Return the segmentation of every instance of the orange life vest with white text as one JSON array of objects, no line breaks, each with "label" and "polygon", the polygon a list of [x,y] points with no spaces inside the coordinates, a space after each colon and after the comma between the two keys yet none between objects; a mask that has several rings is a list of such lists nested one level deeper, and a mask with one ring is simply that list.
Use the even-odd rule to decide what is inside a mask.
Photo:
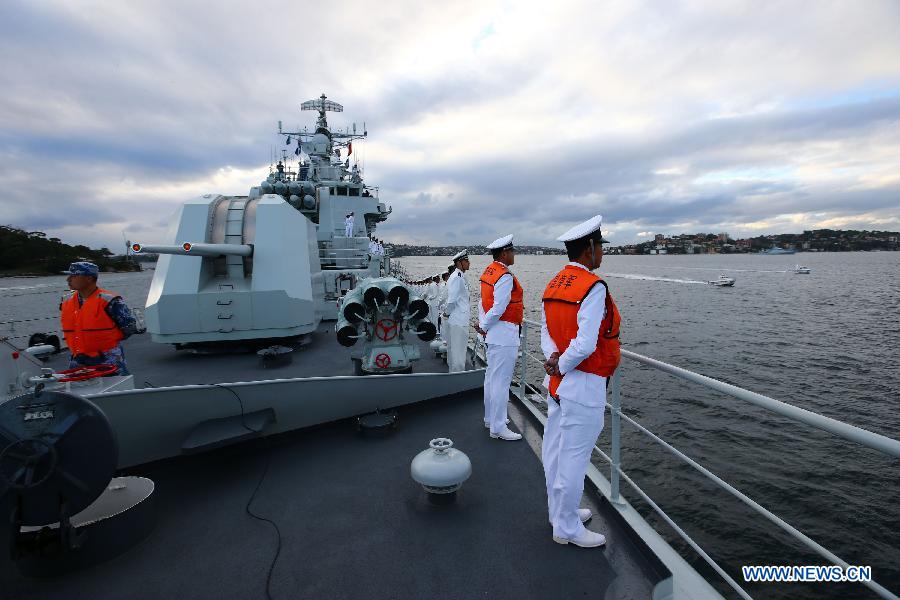
[{"label": "orange life vest with white text", "polygon": [[510,301],[500,319],[518,325],[522,325],[524,313],[523,289],[516,278],[509,270],[507,266],[498,261],[493,261],[485,270],[480,278],[482,307],[485,313],[489,311],[494,304],[494,287],[503,275],[510,274],[513,279],[513,288],[511,292]]},{"label": "orange life vest with white text", "polygon": [[[577,314],[581,304],[595,285],[607,285],[600,277],[585,269],[571,265],[567,265],[549,282],[542,299],[548,332],[561,354],[566,350],[571,342],[578,334]],[[605,377],[611,376],[620,362],[620,349],[619,332],[621,319],[616,305],[611,296],[607,286],[605,298],[605,314],[600,327],[596,349],[575,368],[581,371]],[[550,378],[550,393],[556,398],[556,391],[562,379],[562,375],[555,375]]]},{"label": "orange life vest with white text", "polygon": [[72,295],[60,305],[62,330],[67,344],[73,356],[81,355],[96,356],[115,347],[125,337],[112,319],[106,312],[106,308],[110,301],[119,295],[99,288],[93,294],[84,300],[83,305],[79,303],[78,292],[73,291]]}]

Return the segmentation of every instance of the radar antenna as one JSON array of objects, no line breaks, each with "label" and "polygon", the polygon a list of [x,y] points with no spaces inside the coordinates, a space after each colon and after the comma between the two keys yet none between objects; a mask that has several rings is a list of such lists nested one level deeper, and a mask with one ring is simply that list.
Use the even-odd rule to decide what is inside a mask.
[{"label": "radar antenna", "polygon": [[301,156],[303,149],[303,143],[307,142],[317,134],[325,134],[328,138],[328,147],[322,156],[331,156],[335,148],[348,148],[348,155],[351,150],[352,140],[367,139],[367,129],[364,122],[362,134],[357,133],[357,126],[354,122],[352,132],[348,126],[345,131],[331,131],[327,123],[326,112],[343,112],[345,108],[340,104],[328,99],[324,92],[319,98],[306,101],[301,104],[301,110],[316,110],[319,114],[316,125],[315,132],[311,133],[304,128],[301,132],[298,126],[296,131],[287,131],[283,129],[281,120],[278,124],[278,134],[285,137],[286,145],[291,145],[292,141],[296,142],[295,154]]},{"label": "radar antenna", "polygon": [[316,110],[320,113],[317,122],[317,127],[322,127],[327,128],[326,111],[337,112],[343,112],[343,106],[336,102],[327,99],[324,93],[317,99],[305,101],[301,105],[301,110]]}]

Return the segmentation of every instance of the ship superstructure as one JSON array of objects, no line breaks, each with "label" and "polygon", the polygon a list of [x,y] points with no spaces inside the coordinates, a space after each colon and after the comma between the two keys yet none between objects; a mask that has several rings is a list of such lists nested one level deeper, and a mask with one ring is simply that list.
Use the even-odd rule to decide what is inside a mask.
[{"label": "ship superstructure", "polygon": [[[353,141],[367,137],[367,132],[339,132],[330,130],[325,113],[343,111],[343,107],[323,96],[303,103],[301,109],[319,111],[314,131],[284,131],[279,122],[279,133],[289,145],[296,142],[297,166],[290,170],[286,160],[279,161],[260,185],[252,188],[246,197],[209,194],[186,202],[172,218],[165,245],[132,245],[136,252],[155,252],[161,255],[146,304],[146,321],[154,341],[183,347],[231,342],[258,343],[306,335],[316,330],[320,322],[337,318],[337,301],[362,278],[376,277],[389,270],[388,257],[370,252],[370,236],[391,211],[378,199],[378,190],[365,184],[358,164],[350,166]],[[346,230],[347,217],[353,213],[353,226]],[[341,150],[347,150],[347,159],[341,162]]]}]

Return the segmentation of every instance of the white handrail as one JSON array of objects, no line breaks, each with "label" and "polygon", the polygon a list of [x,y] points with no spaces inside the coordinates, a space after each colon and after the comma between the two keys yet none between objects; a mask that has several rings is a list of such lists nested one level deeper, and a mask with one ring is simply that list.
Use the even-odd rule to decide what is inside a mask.
[{"label": "white handrail", "polygon": [[786,417],[818,428],[850,441],[853,441],[900,459],[900,441],[818,414],[730,384],[651,358],[626,350],[622,350],[623,356],[676,376],[756,405]]},{"label": "white handrail", "polygon": [[[611,458],[595,445],[594,450],[610,463],[610,502],[619,502],[619,480],[620,476],[686,541],[743,597],[749,598],[744,590],[730,577],[682,530],[649,497],[621,468],[619,458],[620,451],[619,418],[624,419],[717,485],[730,493],[793,537],[828,560],[846,569],[848,563],[735,488],[621,411],[620,401],[621,375],[618,369],[611,379]],[[691,371],[623,349],[622,356],[662,371],[759,406],[786,417],[815,427],[847,440],[856,442],[891,456],[900,457],[900,441],[845,423]],[[884,598],[900,600],[897,596],[873,580],[862,583]],[[526,356],[541,363],[540,359],[527,351],[528,342],[525,338],[521,349],[523,364]],[[528,382],[521,379],[522,401],[527,402],[525,388]],[[538,325],[535,321],[525,320],[529,324]]]},{"label": "white handrail", "polygon": [[630,351],[622,349],[622,356],[642,363],[657,369],[761,407],[786,417],[792,420],[801,422],[826,431],[844,439],[858,443],[900,459],[900,442],[877,433],[815,413],[745,389]]}]

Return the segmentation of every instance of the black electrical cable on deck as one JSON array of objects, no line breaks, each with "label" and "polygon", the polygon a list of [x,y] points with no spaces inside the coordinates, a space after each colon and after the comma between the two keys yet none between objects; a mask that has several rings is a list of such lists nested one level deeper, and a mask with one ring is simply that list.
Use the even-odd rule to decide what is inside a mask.
[{"label": "black electrical cable on deck", "polygon": [[[280,554],[282,543],[282,535],[276,522],[268,518],[256,514],[251,510],[251,506],[261,486],[267,475],[269,469],[271,457],[271,447],[264,436],[263,440],[266,446],[266,461],[261,475],[256,485],[245,506],[245,512],[254,519],[268,523],[274,527],[277,536],[276,551],[269,568],[266,583],[266,595],[269,600],[273,599],[270,591],[271,581],[275,566]],[[210,385],[229,391],[238,400],[241,412],[241,422],[244,428],[253,433],[260,433],[260,431],[254,429],[246,424],[245,419],[245,411],[243,402],[239,395],[232,389],[223,385],[214,383]]]}]

